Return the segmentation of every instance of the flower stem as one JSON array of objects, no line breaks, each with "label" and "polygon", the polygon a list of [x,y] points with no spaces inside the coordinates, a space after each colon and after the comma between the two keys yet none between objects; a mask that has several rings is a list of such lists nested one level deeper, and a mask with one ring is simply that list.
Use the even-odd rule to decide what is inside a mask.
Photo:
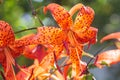
[{"label": "flower stem", "polygon": [[44,25],[41,20],[38,16],[36,11],[33,5],[31,0],[28,0],[29,3],[32,11],[32,15],[37,18],[41,25],[44,26]]},{"label": "flower stem", "polygon": [[37,29],[37,27],[32,27],[34,28],[23,29],[25,30],[16,31],[15,34],[16,34],[26,31],[30,30]]}]

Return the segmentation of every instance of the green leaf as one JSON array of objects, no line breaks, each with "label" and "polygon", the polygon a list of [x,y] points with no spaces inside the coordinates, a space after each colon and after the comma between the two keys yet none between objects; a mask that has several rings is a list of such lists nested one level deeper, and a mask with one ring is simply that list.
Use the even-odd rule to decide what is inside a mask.
[{"label": "green leaf", "polygon": [[90,74],[86,74],[83,78],[82,80],[95,80],[94,76],[92,75],[94,74],[88,73]]},{"label": "green leaf", "polygon": [[102,65],[109,66],[107,67],[111,66],[104,61],[102,61],[101,64]]}]

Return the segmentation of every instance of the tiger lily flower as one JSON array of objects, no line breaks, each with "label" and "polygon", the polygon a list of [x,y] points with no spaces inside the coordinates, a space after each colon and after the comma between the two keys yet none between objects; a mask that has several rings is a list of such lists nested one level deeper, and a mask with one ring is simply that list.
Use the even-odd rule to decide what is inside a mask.
[{"label": "tiger lily flower", "polygon": [[110,66],[119,62],[120,62],[120,32],[116,32],[109,34],[101,39],[100,42],[102,43],[107,40],[115,39],[118,41],[115,41],[115,44],[118,49],[109,50],[102,52],[99,54],[97,56],[94,64],[99,68],[102,68],[107,65],[108,66]]},{"label": "tiger lily flower", "polygon": [[[94,16],[94,12],[92,8],[85,6],[82,4],[81,3],[74,6],[69,12],[66,10],[61,6],[55,3],[52,3],[44,7],[44,13],[45,13],[49,10],[51,13],[53,17],[58,24],[60,28],[56,28],[51,26],[46,26],[38,28],[38,32],[34,38],[33,39],[34,43],[38,44],[47,45],[51,45],[52,47],[51,52],[55,52],[57,56],[57,57],[61,55],[62,51],[63,52],[65,48],[66,50],[66,51],[70,57],[70,61],[72,62],[73,74],[73,76],[79,76],[81,72],[81,59],[83,51],[83,46],[87,43],[92,44],[96,43],[96,39],[97,31],[99,31],[95,28],[90,26],[93,20]],[[73,14],[79,10],[78,14],[74,22],[73,23],[72,16]],[[48,54],[49,57],[45,58],[46,62],[48,62],[47,60],[51,59],[54,60],[52,54]]]},{"label": "tiger lily flower", "polygon": [[103,68],[105,66],[110,66],[114,64],[118,64],[116,63],[120,62],[120,50],[118,49],[113,49],[115,50],[110,50],[102,52],[99,54],[97,56],[94,64],[99,68]]},{"label": "tiger lily flower", "polygon": [[29,43],[30,45],[30,40],[28,39],[33,38],[31,37],[35,35],[33,35],[27,36],[23,38],[19,39],[17,39],[15,40],[14,32],[13,32],[12,28],[8,23],[4,21],[0,21],[0,65],[1,63],[3,67],[5,72],[4,77],[5,75],[6,80],[16,80],[14,71],[13,66],[14,64],[15,66],[15,62],[14,58],[15,58],[20,55],[21,55],[22,51],[23,53],[24,46],[28,45]]},{"label": "tiger lily flower", "polygon": [[[11,49],[8,47],[9,45],[14,43],[15,37],[14,38],[14,33],[10,25],[7,23],[3,21],[0,21],[0,62],[4,68],[5,72],[5,74],[4,74],[6,77],[7,80],[9,76],[9,80],[12,80],[14,78],[15,80],[15,75],[13,69],[12,64],[15,64],[15,62],[13,58],[11,53]],[[11,75],[9,74],[7,73],[11,73]]]}]

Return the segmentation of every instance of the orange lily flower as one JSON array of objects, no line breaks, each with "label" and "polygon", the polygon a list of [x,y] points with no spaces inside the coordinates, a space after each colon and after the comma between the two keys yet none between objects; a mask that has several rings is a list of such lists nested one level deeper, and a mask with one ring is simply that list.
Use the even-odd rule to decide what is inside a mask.
[{"label": "orange lily flower", "polygon": [[[50,4],[44,8],[44,10],[45,14],[48,9],[52,14],[54,18],[62,30],[64,32],[61,32],[67,34],[67,37],[70,38],[69,36],[72,35],[74,36],[70,36],[74,39],[73,37],[75,36],[76,39],[76,37],[81,40],[82,39],[84,39],[80,42],[82,43],[84,42],[85,43],[90,42],[92,40],[95,42],[91,42],[94,44],[96,42],[96,38],[97,30],[96,28],[90,27],[91,24],[93,20],[94,16],[94,12],[92,8],[85,6],[81,4],[78,4],[76,5],[68,12],[61,6],[57,4],[53,3]],[[78,9],[79,11],[79,12],[74,22],[74,25],[73,23],[72,16]],[[70,42],[72,42],[71,40]],[[75,43],[74,41],[73,43]],[[84,41],[85,40],[87,41]]]},{"label": "orange lily flower", "polygon": [[115,44],[118,49],[111,50],[105,51],[99,54],[98,55],[96,58],[96,60],[94,64],[98,67],[101,68],[106,65],[112,65],[117,63],[120,62],[120,32],[114,32],[116,33],[112,33],[104,37],[100,40],[101,43],[107,40],[113,39],[117,39],[118,41],[115,42]]},{"label": "orange lily flower", "polygon": [[[13,69],[12,64],[15,64],[15,62],[13,58],[11,52],[11,48],[10,50],[9,45],[13,44],[15,40],[14,33],[10,25],[7,23],[3,21],[0,21],[0,62],[4,68],[5,72],[5,74],[4,74],[6,78],[7,79],[10,80],[15,79],[15,75]],[[7,74],[10,73],[12,74]],[[9,76],[9,79],[8,78]]]},{"label": "orange lily flower", "polygon": [[[53,3],[52,3],[43,8],[45,9],[44,10],[45,14],[47,10],[49,10],[56,21],[60,27],[61,28],[58,28],[46,26],[38,28],[38,32],[36,36],[33,39],[33,41],[37,44],[47,45],[51,45],[52,47],[51,52],[56,52],[54,53],[58,56],[56,57],[60,56],[63,50],[66,49],[66,50],[70,57],[70,59],[72,63],[73,73],[74,73],[73,76],[79,76],[81,72],[81,60],[83,49],[84,44],[89,43],[89,44],[93,44],[97,42],[96,41],[97,29],[90,26],[94,17],[94,12],[92,8],[85,6],[81,4],[78,4],[73,7],[70,11],[71,12],[66,11],[63,7],[57,4]],[[54,58],[53,54],[48,54],[47,58],[45,59],[47,63],[50,58],[53,60],[52,64],[52,66],[54,61],[53,57]],[[79,10],[79,12],[73,24],[72,15]]]},{"label": "orange lily flower", "polygon": [[23,38],[22,38],[18,40],[15,40],[14,32],[13,32],[12,28],[8,23],[4,21],[0,21],[0,65],[1,63],[3,67],[5,72],[4,77],[5,75],[6,80],[16,80],[14,71],[13,66],[14,64],[15,66],[15,60],[13,59],[20,55],[23,51],[24,47],[25,46],[29,44],[30,44],[30,40],[29,39],[34,35],[30,36],[27,37]]},{"label": "orange lily flower", "polygon": [[94,64],[99,68],[102,68],[107,65],[109,66],[117,63],[120,62],[120,50],[118,49],[114,49],[116,50],[110,50],[103,52],[99,54],[98,55]]}]

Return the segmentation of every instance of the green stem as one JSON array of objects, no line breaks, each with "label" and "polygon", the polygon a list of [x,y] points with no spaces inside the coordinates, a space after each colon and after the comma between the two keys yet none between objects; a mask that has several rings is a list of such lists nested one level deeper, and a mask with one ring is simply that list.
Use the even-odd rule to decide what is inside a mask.
[{"label": "green stem", "polygon": [[28,0],[29,3],[32,11],[32,15],[37,18],[41,25],[44,26],[44,25],[41,20],[38,16],[36,11],[33,5],[31,0]]},{"label": "green stem", "polygon": [[30,30],[37,29],[37,27],[33,27],[33,28],[26,29],[18,31],[15,32],[15,34],[21,33],[22,32]]}]

